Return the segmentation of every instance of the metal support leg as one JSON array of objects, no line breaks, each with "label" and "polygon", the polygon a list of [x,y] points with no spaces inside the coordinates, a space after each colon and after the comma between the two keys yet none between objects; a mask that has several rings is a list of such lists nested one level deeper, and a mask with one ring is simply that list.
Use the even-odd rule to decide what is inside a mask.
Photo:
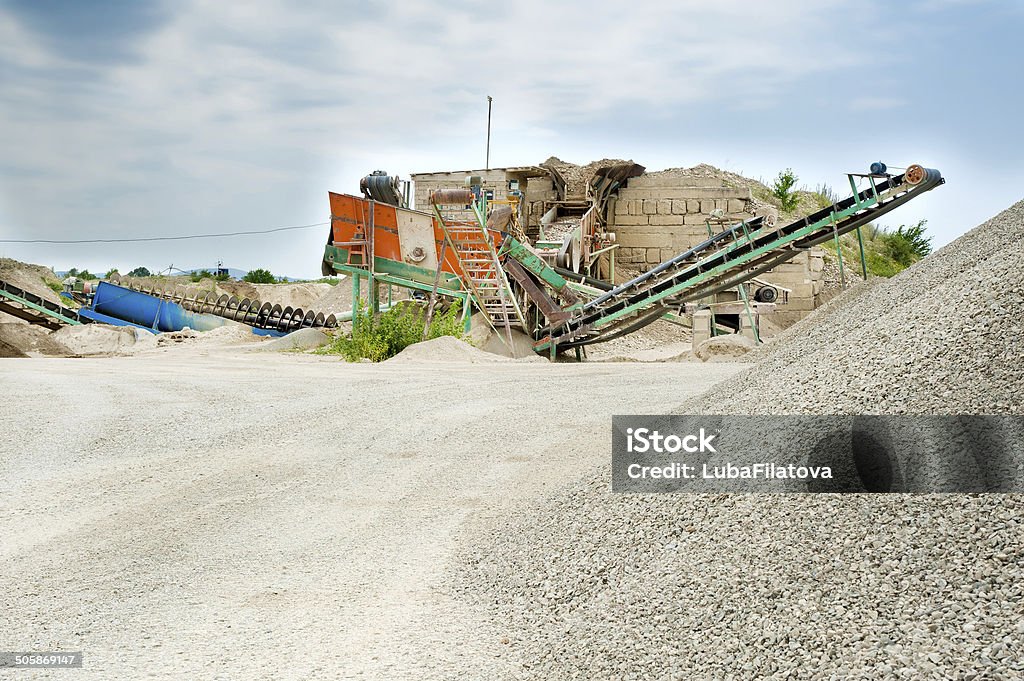
[{"label": "metal support leg", "polygon": [[352,274],[352,280],[353,292],[352,296],[353,316],[352,320],[353,328],[354,329],[358,321],[358,313],[360,305],[360,276],[356,274]]},{"label": "metal support leg", "polygon": [[856,231],[859,245],[863,279],[866,281],[868,277],[864,245],[861,227],[857,227]]},{"label": "metal support leg", "polygon": [[841,288],[844,290],[847,288],[844,265],[844,261],[839,237],[835,223],[833,221],[834,241],[839,263]]},{"label": "metal support leg", "polygon": [[744,303],[745,311],[753,332],[755,341],[759,344],[760,342],[759,331],[757,327],[756,321],[751,308],[746,290],[746,286],[741,283],[738,287],[740,295]]}]

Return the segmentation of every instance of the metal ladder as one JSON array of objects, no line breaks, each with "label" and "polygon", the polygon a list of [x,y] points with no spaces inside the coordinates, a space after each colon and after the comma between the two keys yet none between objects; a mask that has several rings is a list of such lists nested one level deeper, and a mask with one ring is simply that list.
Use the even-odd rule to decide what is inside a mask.
[{"label": "metal ladder", "polygon": [[472,193],[468,190],[439,190],[431,194],[431,202],[450,246],[464,275],[465,284],[476,304],[495,331],[504,330],[508,347],[512,348],[511,326],[518,325],[523,331],[527,329],[521,308],[513,293],[490,236],[485,227],[486,220]]}]

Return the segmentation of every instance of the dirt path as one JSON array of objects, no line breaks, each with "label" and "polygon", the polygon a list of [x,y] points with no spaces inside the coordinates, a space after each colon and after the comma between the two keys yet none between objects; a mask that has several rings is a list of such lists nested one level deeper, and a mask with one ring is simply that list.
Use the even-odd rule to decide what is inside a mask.
[{"label": "dirt path", "polygon": [[467,524],[534,500],[572,477],[576,468],[606,459],[610,414],[662,412],[738,370],[736,365],[665,364],[352,366],[308,356],[194,352],[128,358],[0,360],[2,439],[0,443],[0,588],[0,650],[84,650],[87,669],[73,674],[77,678],[381,678],[493,678],[503,676],[501,634],[444,589],[445,568]]}]

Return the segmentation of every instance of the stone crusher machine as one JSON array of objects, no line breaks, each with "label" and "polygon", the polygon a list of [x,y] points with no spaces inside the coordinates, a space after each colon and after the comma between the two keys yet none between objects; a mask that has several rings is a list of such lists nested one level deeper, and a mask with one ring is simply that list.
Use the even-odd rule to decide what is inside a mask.
[{"label": "stone crusher machine", "polygon": [[529,243],[508,217],[509,205],[514,215],[520,205],[514,191],[496,207],[477,183],[464,188],[436,190],[430,195],[431,213],[373,199],[330,193],[332,226],[323,260],[324,274],[343,273],[352,275],[355,301],[363,279],[369,286],[370,309],[379,310],[379,283],[397,285],[463,301],[464,312],[474,306],[510,346],[515,329],[532,337],[534,350],[554,357],[559,352],[574,350],[629,334],[694,301],[743,284],[809,248],[855,230],[944,182],[939,171],[914,165],[898,176],[880,172],[848,174],[852,195],[797,221],[782,225],[767,217],[754,217],[711,234],[708,239],[627,282],[614,287],[551,264],[543,249]]},{"label": "stone crusher machine", "polygon": [[[539,256],[550,266],[574,272],[601,275],[601,263],[607,262],[607,268],[603,273],[608,280],[614,280],[614,266],[615,234],[607,230],[608,201],[627,180],[642,175],[646,168],[632,162],[612,162],[596,168],[593,175],[582,182],[570,182],[553,164],[542,165],[550,175],[558,198],[544,202],[545,211],[539,222],[537,233],[532,245]],[[599,260],[600,256],[607,253],[607,261]]]}]

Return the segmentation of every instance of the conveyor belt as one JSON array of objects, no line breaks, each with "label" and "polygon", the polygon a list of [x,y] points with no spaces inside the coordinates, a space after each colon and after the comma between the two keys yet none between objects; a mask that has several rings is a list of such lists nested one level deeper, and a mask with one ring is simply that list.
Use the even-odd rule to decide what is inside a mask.
[{"label": "conveyor belt", "polygon": [[552,348],[565,349],[609,340],[634,331],[657,320],[666,310],[738,285],[794,257],[804,250],[862,226],[944,182],[939,171],[912,165],[903,175],[881,179],[871,175],[871,186],[814,214],[781,227],[768,226],[759,218],[733,226],[689,250],[584,304],[565,321],[554,323],[542,331],[534,349],[542,351]]},{"label": "conveyor belt", "polygon": [[57,329],[64,325],[78,325],[90,321],[80,317],[77,311],[46,299],[7,282],[0,280],[0,311],[7,313],[31,323],[51,329]]}]

